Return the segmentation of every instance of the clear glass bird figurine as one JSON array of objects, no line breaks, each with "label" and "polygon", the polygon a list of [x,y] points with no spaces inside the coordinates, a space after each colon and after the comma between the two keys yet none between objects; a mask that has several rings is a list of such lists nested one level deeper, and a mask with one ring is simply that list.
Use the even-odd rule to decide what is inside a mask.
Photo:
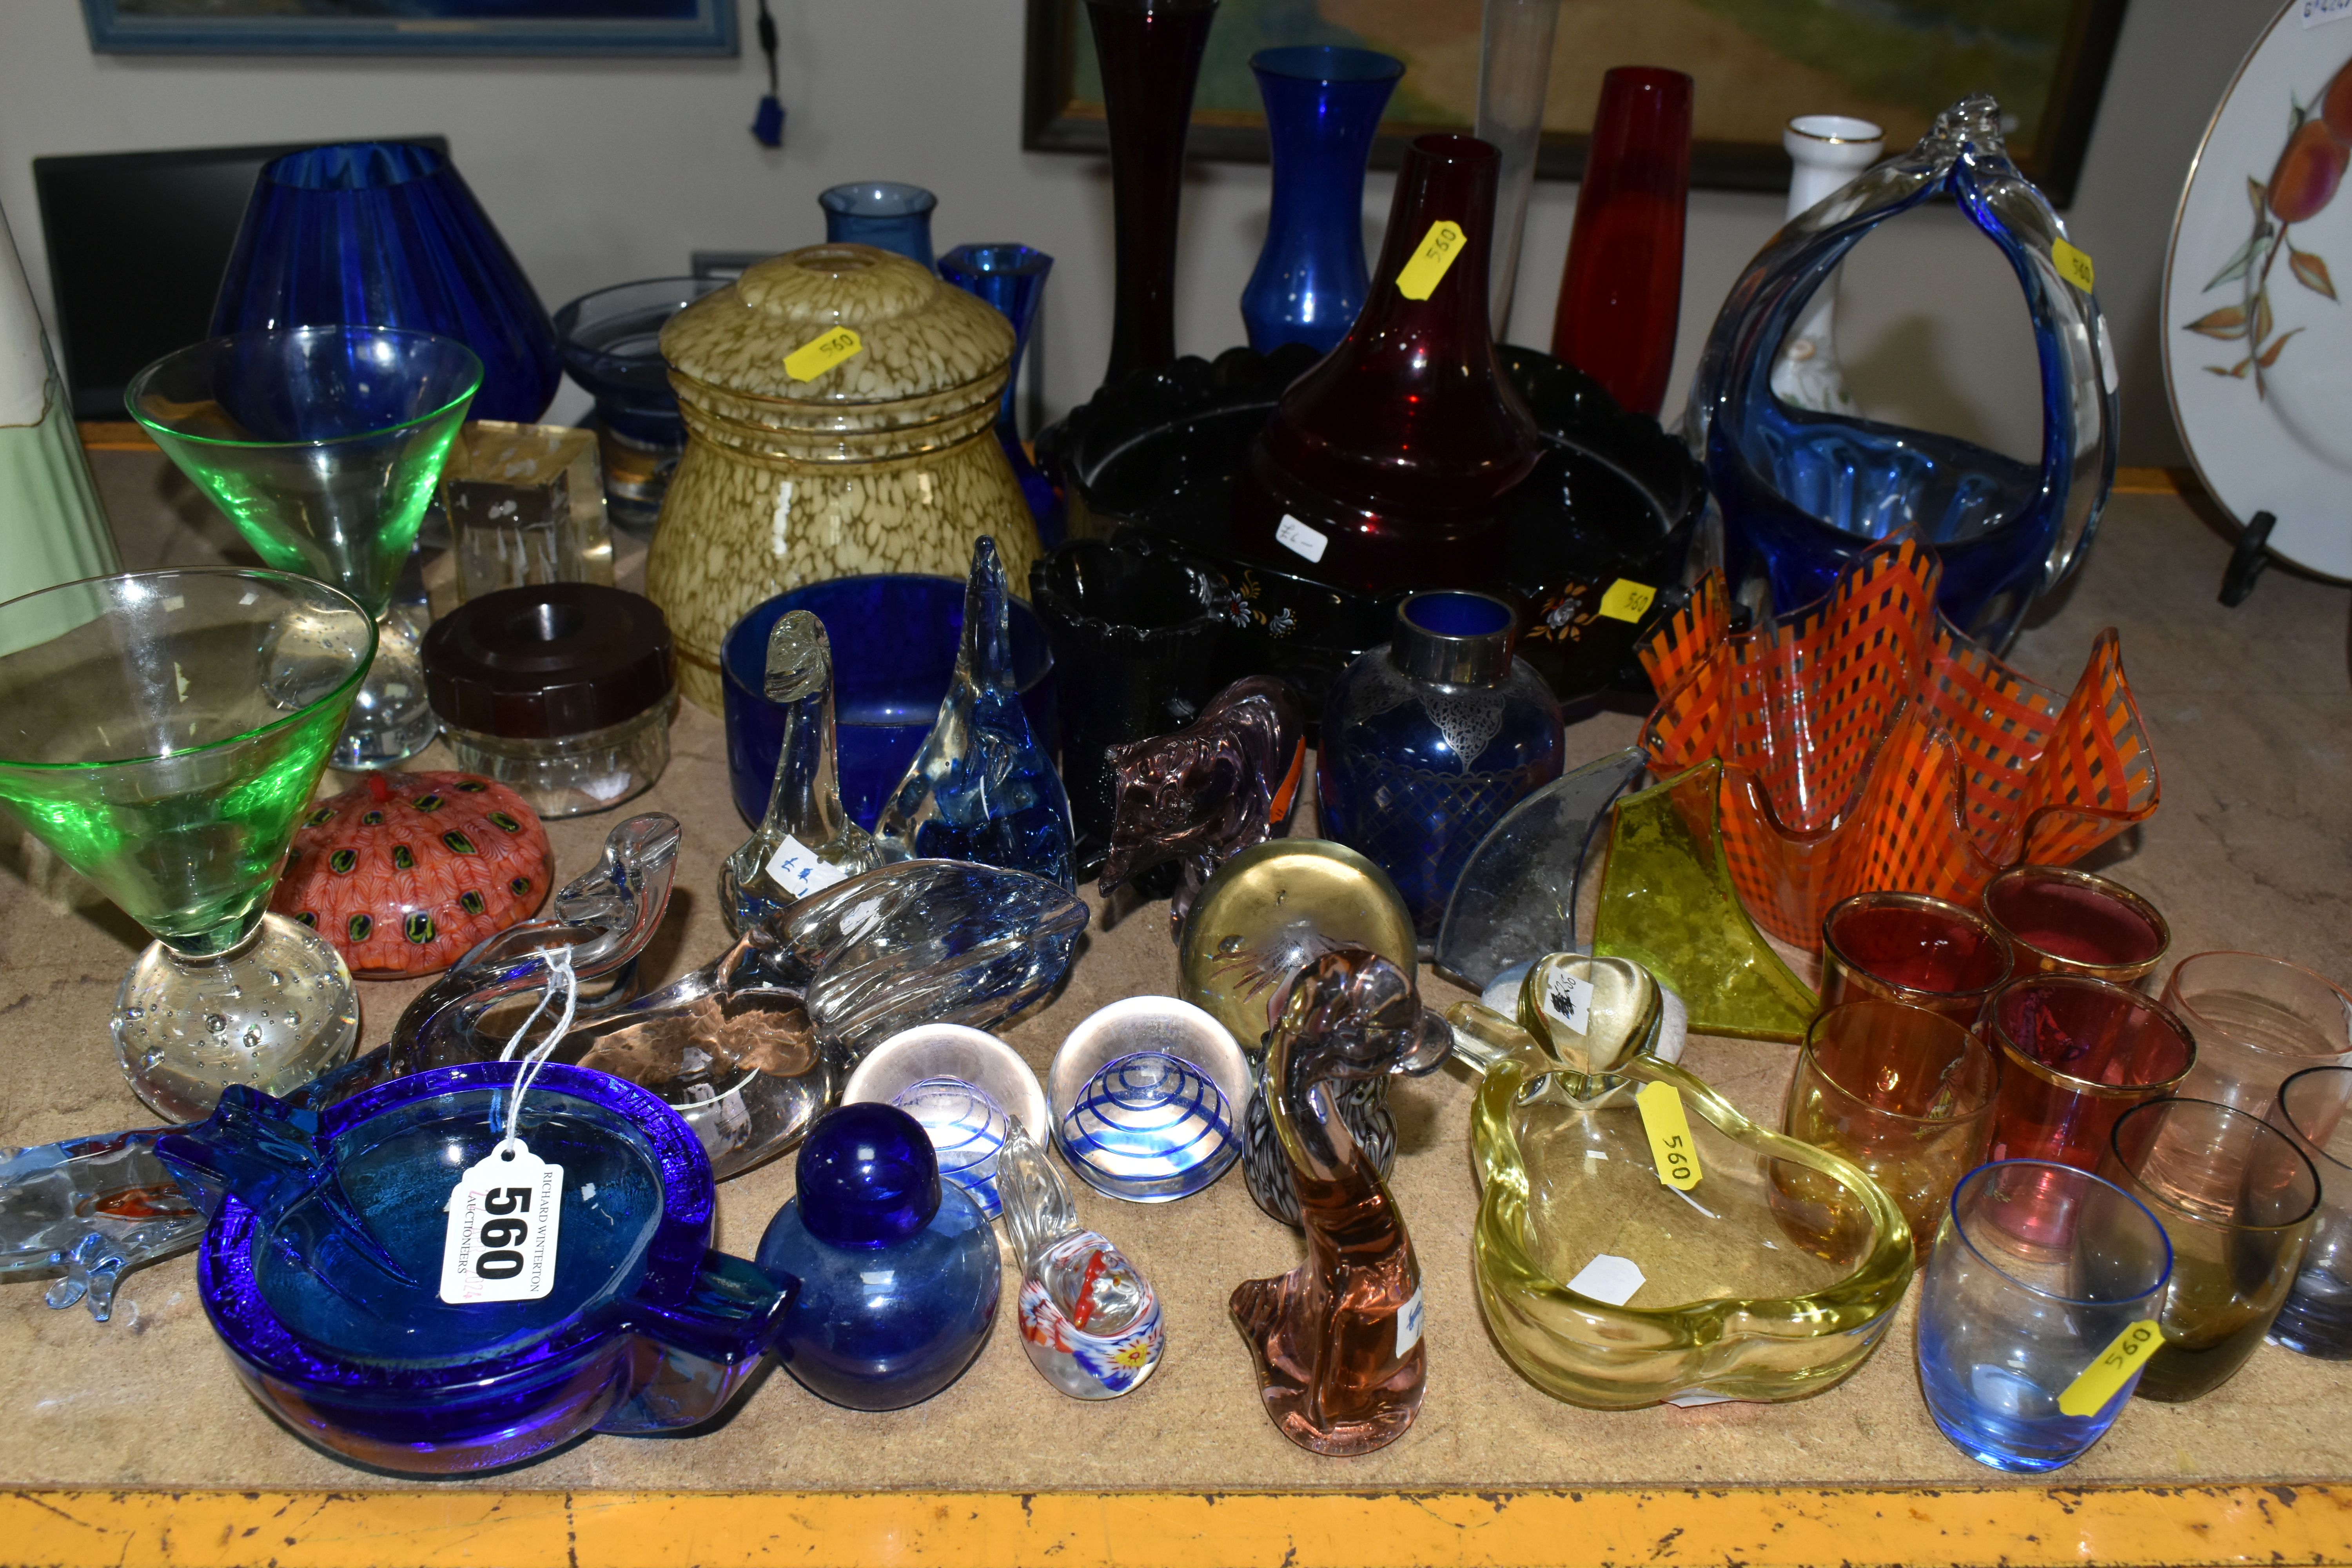
[{"label": "clear glass bird figurine", "polygon": [[1059,1390],[1079,1399],[1107,1400],[1130,1392],[1152,1374],[1165,1352],[1161,1304],[1149,1281],[1108,1238],[1080,1226],[1070,1190],[1034,1139],[1013,1118],[997,1158],[996,1183],[1013,1254],[1022,1272],[1018,1315],[1023,1348],[1040,1373]]}]

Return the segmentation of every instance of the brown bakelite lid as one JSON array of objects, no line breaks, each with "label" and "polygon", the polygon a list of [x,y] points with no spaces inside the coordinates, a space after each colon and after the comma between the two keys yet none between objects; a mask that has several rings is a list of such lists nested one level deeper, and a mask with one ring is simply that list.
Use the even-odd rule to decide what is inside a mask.
[{"label": "brown bakelite lid", "polygon": [[623,723],[666,700],[673,689],[671,634],[661,608],[639,595],[597,584],[567,583],[506,589],[478,596],[434,624],[422,643],[430,704],[444,721],[459,729],[515,739],[554,739]]}]

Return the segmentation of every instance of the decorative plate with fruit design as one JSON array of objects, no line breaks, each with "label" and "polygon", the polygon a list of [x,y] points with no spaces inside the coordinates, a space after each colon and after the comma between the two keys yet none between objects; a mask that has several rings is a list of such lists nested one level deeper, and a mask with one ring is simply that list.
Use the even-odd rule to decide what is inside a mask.
[{"label": "decorative plate with fruit design", "polygon": [[2336,578],[2352,578],[2352,315],[2338,289],[2352,289],[2352,195],[2342,190],[2352,154],[2352,8],[2290,0],[2246,58],[2210,125],[2180,203],[2166,268],[2162,342],[2174,415],[2204,483],[2242,525],[2266,510],[2277,520],[2267,542],[2277,556]]},{"label": "decorative plate with fruit design", "polygon": [[371,773],[361,786],[314,803],[298,831],[270,907],[317,929],[336,948],[357,978],[401,978],[446,969],[475,944],[527,919],[542,902],[551,879],[552,858],[546,833],[532,810],[511,789],[478,775],[440,771],[422,773]]}]

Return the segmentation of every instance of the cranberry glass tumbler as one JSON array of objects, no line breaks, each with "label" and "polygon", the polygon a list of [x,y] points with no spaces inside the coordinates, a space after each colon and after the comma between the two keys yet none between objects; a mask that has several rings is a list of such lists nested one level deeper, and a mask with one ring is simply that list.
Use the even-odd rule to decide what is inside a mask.
[{"label": "cranberry glass tumbler", "polygon": [[2025,973],[2008,981],[1989,1001],[1980,1027],[1988,1043],[2001,1052],[2001,1079],[1990,1142],[1990,1159],[2052,1161],[2088,1170],[2096,1168],[2118,1117],[2137,1104],[2176,1093],[2196,1058],[2189,1029],[2169,1010],[2139,990],[2081,975]]},{"label": "cranberry glass tumbler", "polygon": [[1553,329],[1552,353],[1592,375],[1628,410],[1656,416],[1663,403],[1673,359],[1680,300],[1693,116],[1693,79],[1684,73],[1658,68],[1625,67],[1606,72],[1579,196]]},{"label": "cranberry glass tumbler", "polygon": [[1823,919],[1822,1000],[1824,1009],[1858,998],[1875,998],[1934,1011],[1966,1027],[1974,1025],[1988,996],[2010,975],[2011,952],[2004,937],[1984,917],[1953,903],[1924,894],[1880,891],[1857,894],[1835,905]]}]

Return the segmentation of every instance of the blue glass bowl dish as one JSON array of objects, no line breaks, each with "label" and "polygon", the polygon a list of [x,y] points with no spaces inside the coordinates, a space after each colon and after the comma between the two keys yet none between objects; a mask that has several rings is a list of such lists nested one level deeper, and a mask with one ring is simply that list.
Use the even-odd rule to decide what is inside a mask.
[{"label": "blue glass bowl dish", "polygon": [[322,145],[281,156],[264,166],[256,183],[215,299],[210,336],[259,329],[333,325],[396,327],[456,338],[481,358],[485,374],[470,416],[527,423],[538,420],[552,400],[562,372],[554,327],[524,272],[446,155],[424,144],[384,142]]},{"label": "blue glass bowl dish", "polygon": [[797,1157],[795,1196],[781,1208],[763,1234],[758,1253],[759,1265],[793,1292],[784,1328],[783,1365],[805,1388],[834,1404],[862,1410],[893,1410],[928,1399],[952,1383],[980,1355],[993,1324],[1000,1291],[999,1249],[989,1219],[962,1188],[941,1181],[938,1158],[922,1126],[897,1106],[866,1102],[842,1106],[819,1121]]},{"label": "blue glass bowl dish", "polygon": [[[722,647],[723,696],[730,784],[740,814],[755,826],[764,815],[780,752],[783,708],[764,697],[766,644],[775,623],[793,609],[811,610],[824,626],[833,652],[838,768],[843,805],[860,825],[871,829],[932,727],[954,671],[962,627],[965,583],[944,575],[875,574],[840,578],[795,589],[756,606],[731,629]],[[1012,649],[1022,704],[1037,741],[1050,757],[1059,753],[1052,655],[1043,625],[1026,604],[1011,605]]]},{"label": "blue glass bowl dish", "polygon": [[662,495],[687,443],[685,422],[657,346],[661,329],[679,310],[727,284],[724,279],[679,277],[646,279],[606,288],[569,301],[552,318],[565,370],[594,399],[608,515],[614,525],[647,536],[657,521]]},{"label": "blue glass bowl dish", "polygon": [[745,1261],[709,1250],[716,1186],[696,1134],[653,1093],[608,1074],[550,1064],[534,1079],[520,1124],[532,1154],[564,1170],[554,1288],[540,1300],[457,1306],[438,1299],[446,1200],[460,1175],[498,1144],[518,1064],[490,1062],[440,1068],[394,1080],[317,1113],[233,1087],[212,1121],[163,1137],[157,1152],[212,1214],[198,1261],[198,1294],[241,1382],[289,1430],[337,1457],[386,1471],[456,1475],[522,1464],[588,1431],[642,1434],[691,1426],[719,1414],[781,1335],[792,1291]]}]

